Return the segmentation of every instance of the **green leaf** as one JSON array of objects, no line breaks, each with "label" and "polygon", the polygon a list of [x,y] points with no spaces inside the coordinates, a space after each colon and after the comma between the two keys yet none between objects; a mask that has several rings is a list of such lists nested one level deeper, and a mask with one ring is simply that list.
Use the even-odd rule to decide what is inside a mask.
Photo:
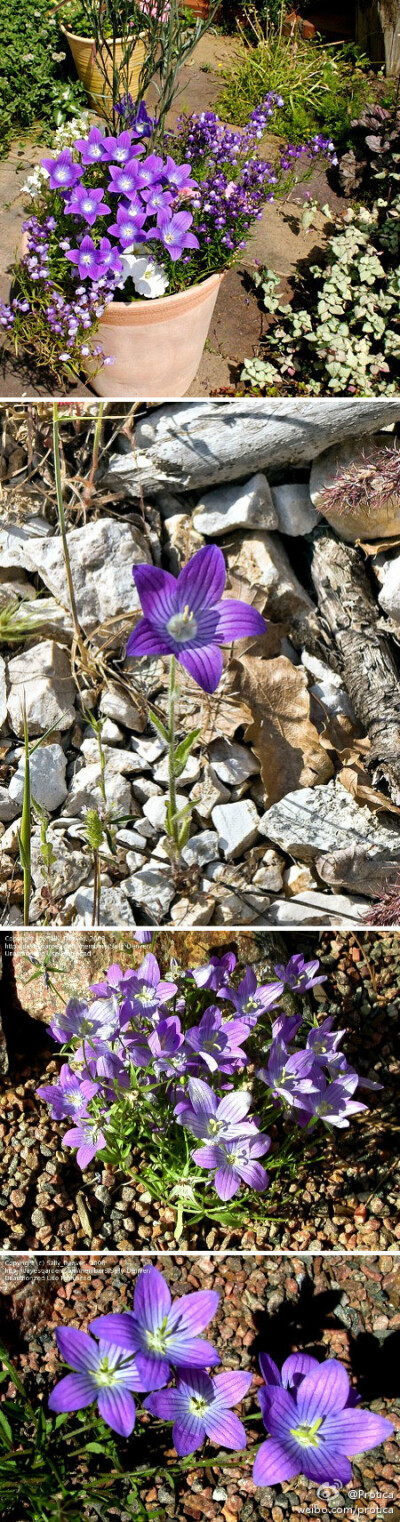
[{"label": "green leaf", "polygon": [[0,1426],[4,1433],[5,1437],[7,1441],[7,1446],[12,1449],[13,1445],[13,1438],[11,1429],[10,1425],[1,1408],[0,1409]]},{"label": "green leaf", "polygon": [[180,743],[175,750],[173,758],[174,770],[175,776],[179,777],[185,766],[189,755],[201,733],[201,729],[199,728],[190,732]]},{"label": "green leaf", "polygon": [[149,709],[149,718],[151,722],[156,729],[160,734],[167,744],[169,743],[169,735],[167,730],[164,724],[154,712],[153,710]]}]

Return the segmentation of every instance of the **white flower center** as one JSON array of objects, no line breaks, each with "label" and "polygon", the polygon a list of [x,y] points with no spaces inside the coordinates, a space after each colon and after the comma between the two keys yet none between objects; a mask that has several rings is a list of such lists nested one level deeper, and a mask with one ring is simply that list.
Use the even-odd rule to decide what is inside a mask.
[{"label": "white flower center", "polygon": [[162,1322],[159,1327],[152,1332],[146,1330],[146,1340],[150,1351],[163,1355],[167,1352],[167,1346],[169,1338],[167,1331],[167,1317]]},{"label": "white flower center", "polygon": [[208,1403],[202,1396],[193,1396],[189,1401],[189,1411],[195,1416],[200,1417],[207,1411]]},{"label": "white flower center", "polygon": [[195,638],[197,630],[197,621],[187,605],[182,612],[172,615],[167,624],[167,631],[175,641],[184,643],[191,639]]},{"label": "white flower center", "polygon": [[291,1429],[292,1434],[300,1445],[305,1448],[310,1447],[318,1448],[320,1439],[316,1435],[321,1424],[322,1418],[318,1418],[311,1426],[305,1423],[301,1424],[297,1429]]},{"label": "white flower center", "polygon": [[79,1107],[81,1106],[82,1100],[80,1093],[76,1090],[69,1090],[65,1091],[65,1100],[74,1106]]},{"label": "white flower center", "polygon": [[108,1361],[106,1357],[99,1366],[96,1372],[94,1372],[93,1376],[96,1383],[99,1387],[108,1387],[117,1382],[118,1382],[118,1370],[109,1368]]}]

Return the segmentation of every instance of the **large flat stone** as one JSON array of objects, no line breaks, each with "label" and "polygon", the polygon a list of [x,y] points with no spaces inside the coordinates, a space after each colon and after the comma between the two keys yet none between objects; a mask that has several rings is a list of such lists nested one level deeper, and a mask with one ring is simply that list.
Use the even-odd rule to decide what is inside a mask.
[{"label": "large flat stone", "polygon": [[325,854],[335,852],[350,846],[369,847],[372,852],[386,850],[392,855],[398,852],[400,861],[400,824],[395,817],[388,815],[383,818],[356,803],[349,792],[335,779],[325,785],[296,790],[266,811],[259,822],[259,832],[296,859],[307,862]]},{"label": "large flat stone", "polygon": [[200,533],[210,537],[219,537],[234,528],[243,528],[254,527],[266,530],[278,527],[278,518],[267,478],[262,472],[258,472],[240,485],[225,485],[204,494],[201,500],[197,505],[193,517],[194,528]]}]

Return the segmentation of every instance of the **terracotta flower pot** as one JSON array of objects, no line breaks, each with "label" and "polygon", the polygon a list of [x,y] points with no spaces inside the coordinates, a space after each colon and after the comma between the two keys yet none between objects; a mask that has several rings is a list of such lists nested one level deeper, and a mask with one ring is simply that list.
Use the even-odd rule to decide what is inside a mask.
[{"label": "terracotta flower pot", "polygon": [[192,11],[197,18],[204,19],[208,17],[210,10],[210,0],[181,0],[181,10],[187,9]]},{"label": "terracotta flower pot", "polygon": [[149,399],[179,398],[186,394],[197,372],[206,340],[223,274],[213,274],[204,281],[176,294],[160,298],[139,300],[129,304],[114,302],[109,305],[99,323],[99,340],[106,355],[114,359],[114,364],[101,368],[92,378],[92,384],[98,395],[110,398],[131,399],[144,396]]},{"label": "terracotta flower pot", "polygon": [[[60,28],[69,45],[78,75],[88,92],[90,104],[99,115],[107,115],[113,103],[113,64],[107,48],[104,46],[96,52],[94,38],[78,36],[60,22]],[[129,64],[128,80],[123,79],[122,86],[124,93],[128,92],[136,99],[140,74],[146,55],[145,41],[143,33],[137,40]],[[123,44],[118,38],[115,47],[115,62],[117,69],[121,72],[123,59]],[[98,59],[102,62],[102,67],[99,66]]]}]

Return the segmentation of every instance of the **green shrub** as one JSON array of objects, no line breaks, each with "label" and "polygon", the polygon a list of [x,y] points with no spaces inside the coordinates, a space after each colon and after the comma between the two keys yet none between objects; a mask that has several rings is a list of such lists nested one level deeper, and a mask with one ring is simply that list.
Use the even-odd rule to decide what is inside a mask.
[{"label": "green shrub", "polygon": [[283,96],[284,105],[271,124],[271,129],[289,137],[291,142],[297,143],[321,131],[334,138],[336,144],[342,146],[346,141],[352,118],[360,113],[373,89],[365,71],[369,62],[351,46],[327,47],[320,40],[290,39],[272,31],[268,38],[260,41],[236,67],[234,71],[225,76],[226,82],[215,108],[223,120],[242,126],[247,122],[252,111],[270,89]]},{"label": "green shrub", "polygon": [[86,101],[85,92],[75,76],[67,56],[68,50],[61,36],[56,16],[52,13],[47,0],[3,0],[0,34],[0,138],[6,144],[11,128],[28,129],[39,122],[58,125],[81,108]]}]

